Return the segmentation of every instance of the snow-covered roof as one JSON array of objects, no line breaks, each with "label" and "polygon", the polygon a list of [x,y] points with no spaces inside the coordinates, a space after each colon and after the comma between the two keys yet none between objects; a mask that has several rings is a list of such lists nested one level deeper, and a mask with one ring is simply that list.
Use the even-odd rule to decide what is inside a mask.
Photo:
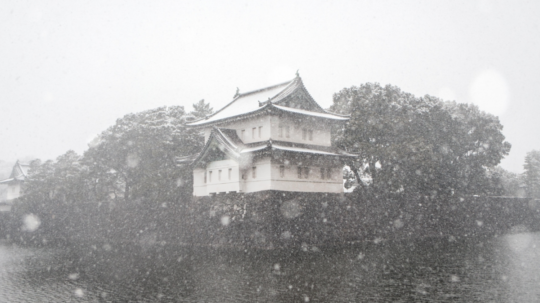
[{"label": "snow-covered roof", "polygon": [[[278,151],[314,154],[324,156],[349,157],[356,157],[356,155],[350,154],[333,147],[315,146],[300,144],[300,146],[295,146],[296,144],[288,142],[276,141],[269,140],[247,145],[242,143],[236,135],[235,130],[225,129],[221,129],[214,126],[210,134],[210,136],[205,146],[199,155],[194,159],[192,163],[195,164],[202,160],[209,151],[212,145],[216,143],[220,146],[222,151],[226,151],[231,157],[238,158],[245,154],[264,151]],[[182,158],[179,158],[179,162],[186,163],[184,162],[191,160],[186,157]]]},{"label": "snow-covered roof", "polygon": [[259,102],[263,102],[275,97],[288,86],[290,86],[295,80],[290,81],[262,89],[250,92],[239,94],[235,96],[234,100],[221,109],[216,112],[205,119],[200,120],[188,123],[187,125],[193,126],[205,124],[221,120],[228,119],[228,118],[253,112],[261,109]]},{"label": "snow-covered roof", "polygon": [[[295,79],[279,84],[265,88],[245,93],[238,93],[231,102],[221,109],[209,116],[199,120],[187,123],[188,126],[199,126],[223,122],[236,117],[260,113],[263,112],[271,106],[287,112],[299,114],[310,115],[316,117],[333,119],[338,120],[347,120],[347,117],[327,112],[313,100],[305,88],[300,77],[297,76]],[[308,96],[304,101],[314,111],[311,111],[278,105],[280,101],[284,101],[289,96],[299,90]]]},{"label": "snow-covered roof", "polygon": [[323,118],[339,120],[343,120],[344,121],[349,120],[349,117],[335,114],[331,113],[321,113],[310,111],[294,108],[277,105],[274,104],[273,106],[281,110],[293,113],[296,113],[306,115]]},{"label": "snow-covered roof", "polygon": [[0,181],[0,184],[6,184],[16,179],[12,178],[8,178],[10,179],[7,179]]},{"label": "snow-covered roof", "polygon": [[26,178],[28,174],[28,170],[30,169],[30,164],[24,163],[17,161],[13,167],[9,178],[4,180],[0,180],[0,184],[6,184],[13,181],[24,181]]}]

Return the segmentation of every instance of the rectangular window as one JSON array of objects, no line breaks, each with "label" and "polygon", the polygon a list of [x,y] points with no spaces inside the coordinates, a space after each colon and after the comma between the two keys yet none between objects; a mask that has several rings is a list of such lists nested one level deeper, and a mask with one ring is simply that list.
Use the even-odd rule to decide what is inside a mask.
[{"label": "rectangular window", "polygon": [[252,139],[255,139],[256,137],[256,129],[258,128],[254,127],[252,129]]},{"label": "rectangular window", "polygon": [[307,129],[306,131],[306,129],[302,129],[302,139],[305,140],[306,140]]},{"label": "rectangular window", "polygon": [[285,174],[285,169],[284,165],[282,165],[279,167],[280,171],[280,177],[283,178]]},{"label": "rectangular window", "polygon": [[258,131],[258,135],[260,139],[262,136],[262,126],[259,126]]},{"label": "rectangular window", "polygon": [[286,137],[287,138],[291,137],[290,136],[290,128],[291,127],[287,126],[285,127]]},{"label": "rectangular window", "polygon": [[297,168],[297,176],[300,180],[302,177],[302,168],[303,167],[299,166]]},{"label": "rectangular window", "polygon": [[279,126],[278,131],[278,137],[282,138],[283,136],[283,126]]},{"label": "rectangular window", "polygon": [[218,181],[221,181],[221,178],[222,170],[218,170]]},{"label": "rectangular window", "polygon": [[204,183],[207,183],[207,173],[205,170],[204,175]]},{"label": "rectangular window", "polygon": [[212,171],[209,171],[209,179],[208,177],[209,180],[207,181],[212,182]]},{"label": "rectangular window", "polygon": [[309,167],[304,167],[304,178],[307,179],[309,178]]},{"label": "rectangular window", "polygon": [[321,178],[323,181],[325,178],[325,168],[320,168]]},{"label": "rectangular window", "polygon": [[257,174],[257,172],[256,167],[252,167],[252,178],[256,178]]},{"label": "rectangular window", "polygon": [[332,179],[332,173],[331,168],[327,168],[326,172],[327,170],[327,179]]},{"label": "rectangular window", "polygon": [[313,139],[313,132],[314,131],[310,130],[308,132],[308,137],[309,141],[312,141]]},{"label": "rectangular window", "polygon": [[245,180],[247,179],[246,173],[244,171],[242,174],[242,179]]},{"label": "rectangular window", "polygon": [[241,139],[244,140],[245,138],[245,130],[241,130]]},{"label": "rectangular window", "polygon": [[230,167],[228,170],[228,179],[231,180],[232,176],[232,170]]}]

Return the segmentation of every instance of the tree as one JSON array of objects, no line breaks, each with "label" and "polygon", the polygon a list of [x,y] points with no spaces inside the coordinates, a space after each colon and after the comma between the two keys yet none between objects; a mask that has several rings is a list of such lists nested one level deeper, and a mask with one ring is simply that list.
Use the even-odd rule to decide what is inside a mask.
[{"label": "tree", "polygon": [[503,190],[502,195],[512,197],[524,197],[521,186],[523,185],[523,176],[519,174],[508,171],[497,165],[492,171],[493,179],[498,179],[498,181]]},{"label": "tree", "polygon": [[211,105],[209,103],[205,103],[204,99],[202,99],[198,102],[193,104],[193,106],[194,110],[189,113],[198,119],[203,118],[213,113],[213,108],[209,106]]},{"label": "tree", "polygon": [[371,180],[369,187],[360,182],[362,189],[377,193],[398,194],[418,194],[430,196],[450,196],[456,194],[485,194],[490,191],[488,172],[487,168],[496,166],[511,148],[502,133],[502,126],[497,117],[483,112],[473,105],[442,101],[433,96],[416,97],[411,94],[403,92],[397,87],[389,85],[383,87],[378,84],[367,83],[357,87],[345,88],[334,95],[334,102],[330,109],[336,113],[351,114],[351,119],[343,130],[337,132],[335,144],[351,152],[359,154],[359,158],[348,163],[359,181],[362,174],[369,176]]},{"label": "tree", "polygon": [[173,107],[163,107],[134,114],[130,114],[117,120],[116,124],[105,131],[99,137],[98,142],[85,153],[83,161],[90,168],[88,177],[95,181],[94,192],[101,200],[111,197],[117,200],[121,199],[127,201],[146,201],[150,203],[159,203],[176,202],[182,193],[191,194],[191,171],[187,168],[181,168],[176,165],[177,156],[196,154],[202,147],[204,142],[198,132],[185,127],[186,114],[183,107],[179,106]]},{"label": "tree", "polygon": [[85,216],[78,213],[77,205],[88,198],[88,188],[83,173],[86,168],[80,164],[81,157],[73,151],[69,151],[58,157],[55,161],[49,160],[43,163],[38,160],[32,161],[28,176],[22,188],[24,194],[14,206],[13,217],[17,220],[13,223],[17,225],[28,215],[33,215],[39,218],[40,226],[36,233],[46,240],[57,239],[67,239],[69,232],[79,218]]},{"label": "tree", "polygon": [[528,152],[525,158],[524,170],[524,178],[527,192],[527,196],[533,198],[540,198],[540,151],[535,150]]}]

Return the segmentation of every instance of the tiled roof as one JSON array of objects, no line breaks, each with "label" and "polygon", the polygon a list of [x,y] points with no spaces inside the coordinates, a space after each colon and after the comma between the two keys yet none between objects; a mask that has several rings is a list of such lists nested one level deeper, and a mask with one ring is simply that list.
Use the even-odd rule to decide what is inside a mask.
[{"label": "tiled roof", "polygon": [[323,156],[350,157],[356,157],[356,155],[350,154],[333,147],[319,146],[293,143],[289,142],[275,141],[269,140],[247,145],[241,142],[241,141],[237,136],[235,130],[216,128],[218,127],[213,127],[209,138],[205,146],[199,155],[194,159],[193,164],[195,164],[201,160],[207,152],[214,139],[227,150],[231,156],[238,158],[245,154],[257,152],[267,151],[271,152],[276,151],[315,154]]},{"label": "tiled roof", "polygon": [[344,121],[349,120],[349,117],[326,112],[327,113],[321,113],[310,111],[299,109],[282,106],[273,104],[273,106],[281,110],[289,112],[294,113],[311,116],[324,118]]},{"label": "tiled roof", "polygon": [[7,179],[0,181],[0,184],[6,184],[16,179],[12,178],[8,178],[10,179]]},{"label": "tiled roof", "polygon": [[206,118],[187,123],[188,126],[199,126],[217,123],[227,121],[231,119],[264,112],[270,106],[293,113],[307,115],[338,120],[347,120],[347,117],[327,112],[323,109],[309,96],[308,101],[310,105],[314,108],[314,111],[310,111],[287,107],[278,104],[298,89],[303,89],[308,96],[309,94],[305,88],[300,77],[296,77],[295,79],[276,85],[261,89],[236,95],[234,100],[221,109]]},{"label": "tiled roof", "polygon": [[293,84],[294,80],[293,80],[262,89],[237,95],[234,100],[221,109],[216,112],[205,119],[200,120],[188,123],[187,125],[193,126],[206,124],[236,116],[245,114],[256,111],[260,109],[259,101],[263,102],[275,97],[287,87]]},{"label": "tiled roof", "polygon": [[0,180],[0,184],[6,184],[12,181],[24,181],[26,178],[28,174],[28,170],[30,169],[30,164],[24,163],[22,163],[17,160],[13,168],[9,178],[4,180]]}]

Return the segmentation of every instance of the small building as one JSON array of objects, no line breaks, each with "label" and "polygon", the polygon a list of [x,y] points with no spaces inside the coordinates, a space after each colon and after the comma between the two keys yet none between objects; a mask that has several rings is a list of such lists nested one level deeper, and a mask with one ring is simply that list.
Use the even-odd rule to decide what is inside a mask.
[{"label": "small building", "polygon": [[219,193],[239,192],[248,193],[269,190],[298,192],[343,193],[342,170],[346,159],[354,156],[332,146],[331,131],[333,127],[341,126],[348,121],[348,117],[328,112],[318,105],[304,86],[298,74],[293,80],[257,90],[244,93],[238,91],[229,104],[205,118],[187,123],[188,127],[200,129],[204,133],[205,147],[192,163],[193,169],[193,191],[195,196],[206,196]]},{"label": "small building", "polygon": [[0,185],[6,185],[7,187],[4,194],[5,196],[0,199],[0,212],[11,211],[12,201],[21,196],[21,186],[24,182],[27,176],[30,164],[22,163],[17,161],[13,167],[9,178],[4,180],[0,181]]}]

